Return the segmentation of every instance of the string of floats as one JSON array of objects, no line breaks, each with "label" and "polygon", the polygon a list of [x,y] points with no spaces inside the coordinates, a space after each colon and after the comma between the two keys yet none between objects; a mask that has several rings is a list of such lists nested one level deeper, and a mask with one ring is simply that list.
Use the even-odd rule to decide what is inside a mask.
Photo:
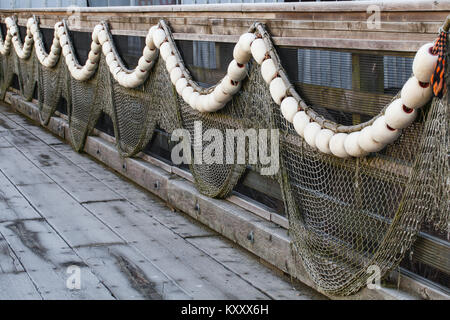
[{"label": "string of floats", "polygon": [[9,54],[12,43],[19,59],[26,59],[30,57],[34,43],[37,58],[44,67],[51,68],[55,67],[62,53],[71,76],[78,81],[87,81],[96,73],[102,51],[112,76],[119,84],[127,88],[136,88],[143,84],[159,55],[164,61],[172,83],[183,100],[198,112],[215,112],[224,107],[240,89],[243,81],[248,75],[248,63],[252,57],[261,67],[261,73],[264,80],[268,85],[272,99],[280,107],[283,117],[292,124],[296,132],[312,147],[326,154],[332,154],[340,158],[355,157],[362,157],[372,152],[378,152],[398,138],[402,130],[410,125],[416,118],[418,109],[424,106],[433,96],[430,81],[438,59],[438,52],[434,49],[435,43],[426,43],[417,52],[413,62],[413,76],[406,82],[401,91],[400,98],[395,100],[378,115],[365,123],[351,126],[343,126],[322,117],[306,104],[289,81],[285,71],[282,67],[270,36],[261,23],[255,23],[240,37],[233,50],[233,59],[228,66],[227,73],[219,83],[209,88],[202,88],[194,80],[185,66],[174,40],[170,29],[164,20],[150,28],[146,37],[145,46],[136,68],[132,70],[126,68],[117,51],[107,24],[102,22],[94,27],[90,49],[86,63],[82,66],[78,61],[69,34],[69,30],[65,20],[55,24],[53,42],[48,54],[45,49],[38,19],[34,16],[28,19],[25,39],[23,44],[19,34],[19,30],[15,19],[11,16],[5,19],[7,30],[6,37],[0,36],[0,54],[5,55]]}]

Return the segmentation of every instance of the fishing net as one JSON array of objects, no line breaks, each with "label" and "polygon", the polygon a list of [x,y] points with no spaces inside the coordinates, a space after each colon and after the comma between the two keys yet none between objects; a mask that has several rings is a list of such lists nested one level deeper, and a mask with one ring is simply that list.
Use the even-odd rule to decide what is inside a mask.
[{"label": "fishing net", "polygon": [[[427,221],[441,232],[448,232],[449,218],[449,98],[447,93],[442,99],[435,99],[421,111],[417,120],[403,132],[398,140],[381,151],[361,158],[340,159],[332,155],[322,154],[308,146],[281,114],[260,74],[260,66],[250,61],[249,77],[245,80],[242,88],[224,108],[214,113],[201,113],[193,109],[178,96],[171,83],[163,61],[159,58],[145,83],[134,89],[127,89],[117,84],[111,75],[103,57],[95,74],[90,80],[82,82],[72,79],[62,60],[52,69],[41,66],[33,53],[28,60],[19,61],[13,49],[9,55],[1,56],[0,87],[2,99],[15,73],[18,77],[22,94],[30,100],[37,81],[39,91],[39,106],[42,123],[47,123],[63,97],[67,101],[71,142],[76,151],[81,151],[86,138],[92,131],[102,113],[109,115],[113,122],[117,148],[122,156],[131,157],[144,149],[151,139],[155,128],[159,127],[170,133],[179,128],[187,129],[193,137],[196,121],[201,121],[203,133],[212,128],[225,134],[227,129],[279,129],[281,171],[269,177],[280,184],[289,222],[293,248],[297,252],[310,276],[322,291],[336,295],[350,295],[365,285],[370,275],[367,271],[368,267],[374,265],[379,267],[382,275],[397,267],[417,235],[423,222]],[[199,192],[212,197],[224,198],[229,195],[249,165],[259,172],[264,165],[248,163],[249,150],[246,145],[246,164],[227,164],[225,159],[228,148],[223,140],[224,163],[189,164]],[[193,144],[193,149],[203,151],[209,144]],[[316,112],[331,118],[330,114],[318,108]]]}]

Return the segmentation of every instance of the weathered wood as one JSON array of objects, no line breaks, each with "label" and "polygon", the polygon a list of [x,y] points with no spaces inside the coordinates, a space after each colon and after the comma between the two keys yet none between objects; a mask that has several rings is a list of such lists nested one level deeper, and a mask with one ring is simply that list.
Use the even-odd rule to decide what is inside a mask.
[{"label": "weathered wood", "polygon": [[[15,141],[17,147],[19,147],[23,155],[48,176],[69,194],[81,203],[85,202],[100,201],[119,200],[124,198],[96,179],[90,179],[90,174],[80,168],[46,144],[39,141],[32,145],[24,143],[18,143],[19,137]],[[23,139],[27,139],[26,135]]]},{"label": "weathered wood", "polygon": [[[38,289],[41,295],[46,299],[111,299],[112,297],[108,291],[91,272],[87,266],[59,236],[54,231],[45,221],[29,220],[23,221],[5,222],[0,224],[0,232],[17,255],[29,276]],[[70,290],[67,286],[67,280],[70,275],[67,268],[73,265],[79,267],[81,272],[81,290]]]},{"label": "weathered wood", "polygon": [[12,221],[22,219],[35,219],[40,218],[40,215],[34,210],[23,196],[19,192],[13,184],[0,172],[0,187],[1,185],[0,194],[0,221]]},{"label": "weathered wood", "polygon": [[76,251],[88,264],[96,276],[100,279],[103,284],[107,286],[116,299],[129,299],[170,300],[174,299],[185,300],[191,298],[181,287],[150,261],[141,254],[131,247],[126,245],[116,245],[112,246],[88,247],[78,248]]},{"label": "weathered wood", "polygon": [[[93,27],[102,20],[108,20],[114,34],[144,36],[150,25],[154,25],[162,18],[166,18],[175,33],[175,39],[203,40],[225,42],[236,42],[238,35],[242,34],[255,20],[265,23],[271,32],[276,45],[331,48],[343,48],[363,50],[378,50],[412,52],[417,50],[423,43],[434,39],[439,28],[450,11],[450,5],[444,1],[431,3],[424,1],[410,3],[394,3],[366,2],[357,5],[353,2],[333,4],[313,3],[235,4],[222,4],[191,6],[164,6],[113,8],[81,8],[77,14],[81,27],[71,26],[72,30],[91,32]],[[0,16],[5,17],[12,14],[17,14],[20,24],[25,25],[32,11],[40,18],[41,25],[45,27],[53,27],[56,22],[68,17],[70,13],[60,9],[43,11],[37,7],[31,10],[1,10]],[[374,13],[367,10],[372,3],[379,11],[381,23],[379,28],[373,28],[367,19]]]},{"label": "weathered wood", "polygon": [[[175,234],[152,218],[126,201],[121,202],[93,203],[85,205],[95,216],[116,231],[124,239],[135,247],[148,259],[156,264],[196,299],[265,299],[269,297],[250,286],[237,276],[194,247],[186,243],[183,238]],[[223,287],[222,283],[227,283],[227,287]]]},{"label": "weathered wood", "polygon": [[4,274],[0,273],[0,300],[40,300],[43,298],[36,289],[29,277],[24,271],[19,273],[6,273]]},{"label": "weathered wood", "polygon": [[276,274],[275,271],[269,269],[260,264],[254,264],[254,258],[247,254],[237,254],[236,248],[229,242],[216,237],[196,238],[188,239],[188,241],[209,255],[229,269],[236,273],[241,275],[242,278],[269,295],[276,294],[270,298],[287,300],[292,299],[304,299],[308,300],[321,298],[316,292],[304,285],[297,283],[279,282],[280,274]]},{"label": "weathered wood", "polygon": [[9,273],[15,273],[24,272],[24,270],[17,257],[10,247],[1,234],[0,235],[0,274]]},{"label": "weathered wood", "polygon": [[0,169],[8,178],[15,186],[34,184],[49,184],[53,182],[50,178],[42,172],[33,164],[26,159],[17,149],[13,148],[0,148]]},{"label": "weathered wood", "polygon": [[0,148],[8,148],[13,146],[7,141],[7,140],[3,138],[3,135],[2,137],[0,133]]}]

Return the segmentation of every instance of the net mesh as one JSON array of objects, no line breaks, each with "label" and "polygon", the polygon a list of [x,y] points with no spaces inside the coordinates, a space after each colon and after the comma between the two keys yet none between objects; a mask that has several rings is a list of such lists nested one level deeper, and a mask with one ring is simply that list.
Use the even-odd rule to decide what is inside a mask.
[{"label": "net mesh", "polygon": [[[225,133],[227,129],[279,129],[281,171],[271,177],[280,183],[289,222],[293,248],[299,255],[310,276],[320,289],[330,294],[349,295],[366,285],[369,275],[367,267],[377,265],[383,275],[397,266],[415,239],[423,221],[427,221],[442,232],[448,232],[449,224],[449,98],[447,94],[441,100],[435,99],[423,109],[417,121],[403,132],[399,139],[384,150],[362,158],[342,159],[320,153],[308,146],[280,114],[279,107],[273,102],[257,64],[251,64],[249,75],[241,90],[226,107],[216,113],[204,114],[195,111],[179,97],[171,84],[162,59],[158,60],[146,83],[135,89],[126,89],[118,85],[112,77],[103,58],[95,75],[89,81],[81,82],[72,79],[65,64],[61,61],[52,70],[41,66],[34,54],[27,60],[19,61],[13,50],[9,55],[0,57],[0,94],[3,99],[15,73],[19,79],[22,94],[30,101],[37,81],[39,90],[39,107],[42,121],[45,125],[54,113],[61,98],[67,99],[71,143],[77,151],[82,150],[86,138],[93,129],[102,112],[108,114],[113,121],[118,150],[123,157],[130,157],[143,150],[152,137],[154,130],[157,126],[169,132],[183,127],[193,135],[196,121],[202,121],[202,131],[213,128]],[[229,195],[249,164],[248,156],[245,164],[191,164],[190,168],[199,191],[209,196],[223,198]],[[194,149],[203,150],[207,145],[194,145]],[[251,164],[258,171],[262,166]]]}]

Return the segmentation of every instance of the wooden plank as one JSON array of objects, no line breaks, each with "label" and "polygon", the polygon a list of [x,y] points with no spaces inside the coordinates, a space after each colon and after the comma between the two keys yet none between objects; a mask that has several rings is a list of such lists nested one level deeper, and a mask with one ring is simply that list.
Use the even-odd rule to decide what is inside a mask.
[{"label": "wooden plank", "polygon": [[69,144],[61,144],[57,145],[53,145],[52,148],[54,150],[69,160],[76,165],[83,164],[91,163],[93,162],[92,158],[85,154],[76,152],[74,150]]},{"label": "wooden plank", "polygon": [[9,273],[15,273],[24,272],[24,270],[17,257],[11,248],[5,240],[1,234],[0,235],[0,274]]},{"label": "wooden plank", "polygon": [[[118,153],[114,144],[105,141],[97,137],[88,136],[87,138],[84,151],[105,164],[117,172],[129,178],[133,178],[133,181],[139,185],[151,191],[163,199],[167,199],[166,189],[167,191],[166,180],[158,177],[167,177],[171,176],[167,172],[148,163],[140,159],[129,158],[123,159]],[[151,172],[155,174],[147,174]]]},{"label": "wooden plank", "polygon": [[202,252],[186,242],[184,239],[162,225],[143,211],[135,208],[129,202],[123,202],[93,203],[84,205],[102,221],[118,232],[126,241],[136,248],[148,259],[156,264],[160,269],[165,271],[169,276],[177,281],[194,299],[268,299],[266,295],[244,281],[237,275],[231,272]]},{"label": "wooden plank", "polygon": [[36,289],[29,277],[24,271],[19,273],[12,273],[0,274],[0,300],[40,300],[43,298]]},{"label": "wooden plank", "polygon": [[19,192],[13,184],[0,172],[0,221],[11,221],[21,219],[35,219],[40,218],[39,214],[34,210],[23,196]]},{"label": "wooden plank", "polygon": [[[88,245],[94,243],[115,243],[121,241],[114,233],[101,223],[88,212],[75,200],[19,152],[15,149],[9,148],[0,148],[0,169],[11,182],[16,185],[21,194],[38,210],[41,216],[45,218],[59,231],[64,231],[67,240],[73,246]],[[7,154],[4,154],[4,150],[8,150]],[[79,217],[84,217],[84,219],[79,219]]]},{"label": "wooden plank", "polygon": [[0,148],[8,148],[13,146],[4,138],[5,137],[0,136]]},{"label": "wooden plank", "polygon": [[[104,184],[91,176],[86,172],[74,165],[71,161],[41,140],[29,130],[43,138],[45,131],[38,127],[31,125],[26,125],[27,130],[20,130],[9,137],[5,138],[21,150],[22,154],[45,173],[51,176],[51,180],[56,182],[80,202],[114,200],[123,198],[113,191]],[[25,126],[22,122],[21,126]],[[72,154],[77,154],[72,151]],[[56,147],[60,145],[53,145]]]},{"label": "wooden plank", "polygon": [[[122,199],[124,198],[112,190],[102,182],[96,179],[87,172],[78,167],[68,159],[47,145],[41,142],[37,142],[31,146],[28,144],[16,145],[21,151],[24,156],[34,164],[69,194],[79,202],[105,201]],[[25,135],[24,139],[28,139]]]},{"label": "wooden plank", "polygon": [[97,276],[111,291],[115,298],[120,299],[132,299],[169,300],[174,299],[185,300],[191,298],[177,283],[170,278],[161,270],[134,249],[129,246],[121,245],[113,246],[85,247],[75,250],[87,262],[92,270]]},{"label": "wooden plank", "polygon": [[72,247],[95,245],[113,243],[124,243],[115,233],[93,216],[75,200],[56,184],[31,184],[29,185],[19,186],[19,189],[28,200],[39,212],[64,238]]},{"label": "wooden plank", "polygon": [[[116,192],[135,206],[143,211],[163,225],[178,235],[184,238],[189,237],[201,237],[213,235],[214,233],[193,219],[181,213],[170,209],[156,196],[144,190],[125,180],[116,174],[112,174],[105,182]],[[85,167],[82,165],[86,170],[92,170],[92,168],[100,165],[94,163],[93,164]],[[99,167],[104,170],[102,166]]]},{"label": "wooden plank", "polygon": [[17,129],[18,127],[14,122],[9,119],[6,115],[0,114],[0,132],[4,131],[8,131]]},{"label": "wooden plank", "polygon": [[[175,39],[203,40],[225,42],[236,42],[238,35],[244,33],[253,22],[258,21],[266,24],[272,35],[276,45],[331,48],[343,48],[363,50],[378,50],[412,52],[417,50],[423,42],[433,40],[439,27],[450,12],[450,8],[447,2],[423,3],[408,6],[402,5],[390,5],[378,2],[374,3],[380,10],[380,28],[370,28],[367,21],[371,14],[366,11],[370,3],[365,3],[356,9],[349,4],[341,3],[334,5],[295,3],[257,4],[233,4],[190,6],[153,6],[149,8],[107,8],[102,10],[98,8],[82,8],[79,17],[81,28],[71,26],[72,30],[91,32],[94,26],[102,20],[108,20],[114,34],[144,36],[150,25],[154,25],[162,18],[167,20],[175,34]],[[39,15],[41,26],[53,28],[56,22],[67,17],[68,13],[59,9],[52,11],[43,11],[33,8],[33,13]],[[25,25],[31,11],[26,9],[18,11],[0,10],[0,15],[4,18],[13,12],[18,15],[20,24]]]},{"label": "wooden plank", "polygon": [[[5,222],[0,224],[0,232],[17,255],[28,274],[44,299],[113,299],[109,292],[92,273],[86,265],[74,252],[55,232],[45,221],[28,220],[26,221]],[[68,266],[77,266],[80,268],[81,282],[81,286],[80,290],[68,288],[66,284],[69,277]]]},{"label": "wooden plank", "polygon": [[13,148],[0,148],[0,171],[6,174],[8,178],[14,185],[37,184],[49,184],[53,181],[50,179],[32,163],[25,158],[17,149]]},{"label": "wooden plank", "polygon": [[325,299],[325,297],[303,284],[291,280],[259,263],[255,263],[255,257],[231,244],[230,242],[221,237],[196,238],[188,239],[188,241],[204,252],[209,255],[229,269],[239,275],[254,286],[274,299],[291,300],[296,300]]}]

